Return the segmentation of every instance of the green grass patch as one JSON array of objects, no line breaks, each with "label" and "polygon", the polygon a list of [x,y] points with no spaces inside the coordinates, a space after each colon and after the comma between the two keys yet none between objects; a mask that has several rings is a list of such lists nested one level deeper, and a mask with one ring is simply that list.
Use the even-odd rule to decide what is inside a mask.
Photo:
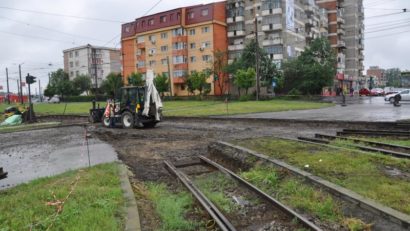
[{"label": "green grass patch", "polygon": [[389,175],[384,167],[387,166],[397,168],[407,172],[410,167],[410,160],[396,158],[378,154],[363,154],[353,150],[344,150],[303,143],[272,138],[262,138],[243,141],[237,141],[238,144],[284,161],[303,169],[332,182],[352,190],[364,196],[410,215],[410,198],[408,192],[410,192],[410,181]]},{"label": "green grass patch", "polygon": [[[35,180],[27,184],[23,184],[11,189],[0,191],[0,230],[4,231],[9,230],[45,230],[52,224],[51,230],[123,230],[124,226],[123,219],[124,219],[123,208],[125,202],[123,198],[123,194],[120,184],[118,164],[113,163],[100,165],[90,168],[75,171],[71,171],[57,176]],[[45,202],[51,202],[55,201],[52,195],[53,191],[57,199],[61,200],[67,196],[71,190],[71,185],[75,180],[77,176],[80,176],[78,183],[70,197],[65,203],[62,211],[53,222],[53,217],[56,212],[56,207],[52,206],[47,206]]]},{"label": "green grass patch", "polygon": [[149,198],[154,204],[155,209],[162,221],[161,230],[167,231],[176,230],[180,231],[189,230],[196,230],[200,225],[200,223],[193,221],[187,219],[186,217],[189,212],[193,210],[193,198],[189,193],[184,191],[182,192],[173,193],[168,190],[165,184],[147,183],[148,195]]},{"label": "green grass patch", "polygon": [[[235,101],[228,104],[228,110],[230,115],[235,114],[240,114],[264,112],[273,112],[295,110],[316,109],[333,106],[335,104],[325,103],[319,103],[303,101],[283,100],[271,100],[269,101],[263,101],[255,102],[257,101],[239,102]],[[227,115],[227,105],[221,101],[164,101],[164,116],[200,116],[223,115]],[[42,103],[34,104],[34,110],[38,115],[63,114],[65,108],[65,114],[85,115],[89,115],[89,110],[92,106],[91,102],[78,102],[76,103],[64,103],[54,104]],[[9,105],[5,104],[0,104],[0,112],[3,112]],[[100,107],[105,107],[105,102],[100,102]]]},{"label": "green grass patch", "polygon": [[45,123],[26,124],[25,124],[14,126],[6,126],[0,127],[0,133],[14,132],[31,130],[36,129],[53,127],[62,124],[59,122],[47,122]]},{"label": "green grass patch", "polygon": [[220,101],[170,101],[164,102],[164,116],[202,116],[244,114],[251,113],[270,112],[274,112],[296,110],[316,109],[334,106],[334,104],[326,103],[319,103],[303,101],[279,100],[272,100],[268,101],[258,101],[236,102],[238,101],[230,102],[228,105]]},{"label": "green grass patch", "polygon": [[276,169],[270,168],[257,167],[241,173],[241,176],[258,187],[272,195],[280,201],[292,207],[314,215],[324,221],[331,222],[343,222],[343,216],[340,209],[340,205],[328,194],[319,190],[316,190],[312,187],[295,178],[292,178],[283,174],[278,173]]},{"label": "green grass patch", "polygon": [[216,172],[196,177],[195,183],[204,194],[219,208],[226,213],[231,213],[235,212],[239,210],[239,205],[235,204],[232,198],[228,197],[226,193],[226,189],[230,188],[231,189],[239,187],[235,182],[227,178],[226,176],[219,172]]}]

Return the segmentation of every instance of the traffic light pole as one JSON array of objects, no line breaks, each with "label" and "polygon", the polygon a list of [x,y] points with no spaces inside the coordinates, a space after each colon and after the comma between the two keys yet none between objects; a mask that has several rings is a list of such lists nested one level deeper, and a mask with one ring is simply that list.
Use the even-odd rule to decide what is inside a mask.
[{"label": "traffic light pole", "polygon": [[19,73],[20,85],[19,89],[20,87],[20,103],[22,104],[24,103],[23,100],[22,84],[21,67],[21,64],[19,64]]},{"label": "traffic light pole", "polygon": [[31,99],[31,89],[30,85],[32,84],[28,84],[28,92],[29,96],[28,94],[29,104],[29,121],[32,121],[32,113],[33,109]]}]

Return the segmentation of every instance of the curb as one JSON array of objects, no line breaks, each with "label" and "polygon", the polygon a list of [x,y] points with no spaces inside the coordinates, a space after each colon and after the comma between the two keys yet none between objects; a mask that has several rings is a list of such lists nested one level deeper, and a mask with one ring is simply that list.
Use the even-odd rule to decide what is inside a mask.
[{"label": "curb", "polygon": [[218,141],[209,146],[210,153],[215,152],[222,152],[234,159],[240,161],[242,161],[249,157],[253,156],[273,164],[278,167],[286,169],[297,176],[302,177],[313,184],[322,188],[343,200],[344,201],[349,202],[373,214],[379,219],[384,219],[406,230],[410,227],[410,216],[401,212],[364,197],[355,192],[330,182],[312,174],[281,161],[242,147],[226,142]]},{"label": "curb", "polygon": [[128,170],[126,166],[122,163],[121,162],[119,166],[120,170],[120,174],[121,188],[122,188],[124,197],[126,201],[126,205],[125,209],[124,209],[127,214],[125,218],[125,226],[124,230],[127,231],[141,231],[141,228],[139,214],[137,204],[133,190],[129,181],[128,174]]}]

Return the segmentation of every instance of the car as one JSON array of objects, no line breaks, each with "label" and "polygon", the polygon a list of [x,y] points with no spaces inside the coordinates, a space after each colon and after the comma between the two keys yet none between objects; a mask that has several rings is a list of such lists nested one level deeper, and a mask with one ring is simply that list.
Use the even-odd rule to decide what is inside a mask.
[{"label": "car", "polygon": [[58,95],[54,95],[54,96],[48,99],[44,99],[44,102],[51,103],[60,103],[60,99]]},{"label": "car", "polygon": [[379,88],[373,88],[375,89],[371,89],[370,92],[370,96],[383,96],[385,93],[383,89]]},{"label": "car", "polygon": [[410,101],[410,89],[405,89],[407,90],[404,90],[398,93],[389,94],[384,97],[385,101],[389,101],[390,103],[394,103],[394,97],[398,94],[400,94],[402,102],[403,101]]},{"label": "car", "polygon": [[370,95],[370,91],[366,88],[363,88],[359,90],[359,96],[369,96]]}]

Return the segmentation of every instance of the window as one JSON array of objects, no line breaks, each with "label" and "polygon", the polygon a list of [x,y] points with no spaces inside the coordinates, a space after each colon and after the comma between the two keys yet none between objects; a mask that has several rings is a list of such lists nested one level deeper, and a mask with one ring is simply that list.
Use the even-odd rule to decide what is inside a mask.
[{"label": "window", "polygon": [[168,37],[168,33],[164,32],[162,33],[161,34],[161,39],[166,39]]},{"label": "window", "polygon": [[154,25],[154,19],[149,19],[148,24],[151,25],[149,26]]},{"label": "window", "polygon": [[162,46],[161,47],[161,52],[165,52],[168,51],[168,46],[166,45]]},{"label": "window", "polygon": [[203,55],[202,58],[203,61],[207,62],[211,61],[211,56],[209,55]]},{"label": "window", "polygon": [[137,43],[143,43],[145,41],[144,36],[141,36],[137,37]]},{"label": "window", "polygon": [[148,54],[149,56],[153,56],[156,52],[156,48],[150,48]]},{"label": "window", "polygon": [[173,43],[173,49],[175,50],[179,50],[186,49],[187,45],[188,44],[181,42],[177,42],[179,43]]},{"label": "window", "polygon": [[201,12],[202,17],[203,16],[207,16],[209,13],[208,9],[203,9]]},{"label": "window", "polygon": [[173,59],[173,64],[183,64],[187,62],[187,60],[186,56],[174,56]]},{"label": "window", "polygon": [[149,66],[152,67],[156,65],[156,61],[154,60],[150,60],[149,62]]},{"label": "window", "polygon": [[145,61],[139,61],[137,64],[137,66],[138,68],[145,67]]},{"label": "window", "polygon": [[156,42],[156,36],[155,35],[150,35],[148,38],[150,39],[148,40],[154,43]]},{"label": "window", "polygon": [[76,61],[75,64],[76,67],[80,66],[79,65],[79,61]]},{"label": "window", "polygon": [[195,56],[191,56],[190,59],[191,64],[192,63],[196,62],[196,57]]},{"label": "window", "polygon": [[75,57],[78,57],[79,56],[79,52],[77,51],[75,51]]},{"label": "window", "polygon": [[141,23],[141,27],[145,27],[145,21],[142,21]]},{"label": "window", "polygon": [[76,71],[76,77],[80,76],[79,75],[79,71]]},{"label": "window", "polygon": [[161,16],[160,19],[160,23],[165,23],[167,18],[166,16]]},{"label": "window", "polygon": [[209,27],[208,26],[206,27],[202,27],[202,33],[208,33],[209,31]]},{"label": "window", "polygon": [[71,58],[73,57],[73,53],[71,51],[69,54],[70,59]]},{"label": "window", "polygon": [[167,62],[167,59],[161,59],[161,64],[165,66],[165,65],[169,64]]},{"label": "window", "polygon": [[72,70],[70,73],[70,76],[74,77],[72,76],[74,76],[74,72]]},{"label": "window", "polygon": [[177,13],[177,19],[178,21],[181,17],[181,14],[179,13]]},{"label": "window", "polygon": [[195,35],[195,31],[196,33],[195,29],[190,29],[189,31],[189,35]]},{"label": "window", "polygon": [[194,12],[188,12],[188,17],[189,19],[193,19],[195,17]]},{"label": "window", "polygon": [[186,76],[186,71],[181,70],[177,70],[173,72],[173,77],[182,77]]},{"label": "window", "polygon": [[73,62],[70,62],[70,67],[72,68],[74,66]]},{"label": "window", "polygon": [[174,29],[173,32],[173,36],[180,36],[184,35],[184,30],[181,28],[176,28],[178,29]]},{"label": "window", "polygon": [[190,47],[191,49],[195,49],[196,47],[196,43],[190,43]]},{"label": "window", "polygon": [[211,42],[209,41],[205,41],[207,42],[203,42],[201,46],[201,48],[210,48],[211,46]]}]

